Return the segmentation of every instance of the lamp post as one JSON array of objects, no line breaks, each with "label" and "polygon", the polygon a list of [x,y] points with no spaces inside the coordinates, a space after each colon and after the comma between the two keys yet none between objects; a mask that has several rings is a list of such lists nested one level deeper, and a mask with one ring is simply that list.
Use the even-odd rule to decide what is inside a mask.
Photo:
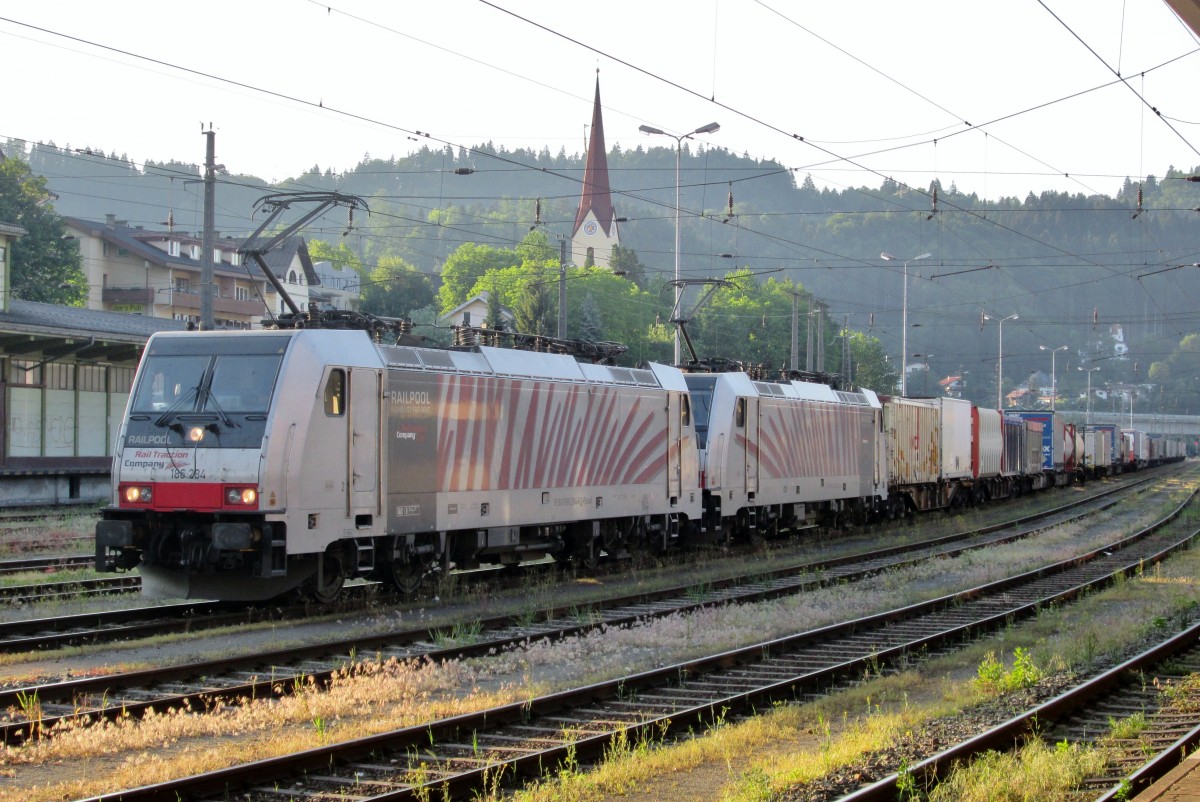
[{"label": "lamp post", "polygon": [[1015,314],[1002,318],[998,318],[984,314],[984,320],[994,320],[998,321],[999,337],[998,362],[997,375],[997,408],[1002,411],[1003,410],[1002,395],[1002,370],[1003,348],[1002,330],[1003,324],[1006,321],[1018,319],[1019,315]]},{"label": "lamp post", "polygon": [[930,257],[932,253],[926,253],[904,260],[887,252],[883,252],[880,257],[884,260],[903,261],[904,266],[903,273],[904,280],[902,302],[902,336],[901,351],[902,355],[901,390],[901,397],[907,396],[907,336],[908,326],[907,321],[908,303],[907,299],[908,295],[908,277],[907,266],[909,262],[920,260]]},{"label": "lamp post", "polygon": [[[675,165],[675,258],[674,273],[676,294],[675,305],[677,313],[681,302],[682,288],[680,281],[681,228],[680,213],[680,164],[682,141],[695,135],[714,133],[720,129],[720,124],[712,122],[680,136],[671,134],[661,129],[646,125],[639,126],[639,131],[649,135],[662,135],[674,139],[677,143]],[[681,346],[679,329],[677,325],[674,336],[674,364],[679,366],[681,359]]]},{"label": "lamp post", "polygon": [[1043,345],[1038,345],[1041,350],[1050,352],[1052,357],[1052,394],[1051,405],[1052,413],[1056,408],[1056,399],[1057,395],[1056,380],[1055,361],[1056,353],[1068,349],[1066,345],[1054,348],[1050,348]]},{"label": "lamp post", "polygon": [[1092,389],[1091,374],[1100,369],[1100,367],[1086,368],[1079,366],[1077,370],[1086,372],[1088,381],[1087,390],[1086,413],[1085,424],[1091,425],[1092,401]]}]

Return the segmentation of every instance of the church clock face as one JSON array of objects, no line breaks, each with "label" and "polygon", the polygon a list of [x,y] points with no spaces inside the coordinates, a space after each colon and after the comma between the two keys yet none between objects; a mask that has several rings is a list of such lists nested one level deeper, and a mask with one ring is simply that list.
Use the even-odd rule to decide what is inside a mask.
[{"label": "church clock face", "polygon": [[586,222],[583,227],[584,234],[591,236],[596,234],[598,228],[597,224],[593,221]]}]

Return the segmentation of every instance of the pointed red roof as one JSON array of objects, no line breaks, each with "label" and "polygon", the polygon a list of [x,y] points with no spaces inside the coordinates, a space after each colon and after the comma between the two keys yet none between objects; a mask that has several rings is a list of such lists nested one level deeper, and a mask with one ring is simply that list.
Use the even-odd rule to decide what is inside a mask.
[{"label": "pointed red roof", "polygon": [[597,77],[590,139],[588,145],[582,195],[572,235],[578,232],[589,210],[594,212],[596,218],[606,235],[611,235],[611,228],[615,215],[611,197],[601,110],[599,82]]}]

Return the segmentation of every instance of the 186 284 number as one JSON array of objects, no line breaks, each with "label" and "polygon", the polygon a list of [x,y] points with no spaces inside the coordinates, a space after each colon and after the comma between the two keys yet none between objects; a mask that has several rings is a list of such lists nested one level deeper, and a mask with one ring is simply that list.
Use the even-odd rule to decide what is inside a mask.
[{"label": "186 284 number", "polygon": [[205,470],[197,468],[176,468],[172,470],[172,478],[176,479],[191,480],[205,479]]}]

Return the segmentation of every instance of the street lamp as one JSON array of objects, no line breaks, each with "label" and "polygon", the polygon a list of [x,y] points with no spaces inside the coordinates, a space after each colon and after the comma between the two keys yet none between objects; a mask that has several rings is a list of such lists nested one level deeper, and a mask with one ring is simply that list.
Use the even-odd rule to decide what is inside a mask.
[{"label": "street lamp", "polygon": [[1019,315],[1015,314],[1002,318],[998,318],[984,314],[984,320],[995,320],[998,322],[999,336],[999,341],[997,377],[997,405],[999,410],[1003,411],[1002,392],[1002,370],[1003,348],[1002,328],[1005,321],[1018,319]]},{"label": "street lamp", "polygon": [[1041,350],[1050,352],[1052,357],[1052,405],[1051,403],[1052,413],[1056,408],[1056,401],[1057,393],[1056,382],[1055,361],[1056,353],[1068,349],[1066,345],[1054,348],[1050,348],[1043,345],[1038,345]]},{"label": "street lamp", "polygon": [[902,303],[902,336],[901,351],[902,355],[901,396],[906,397],[907,359],[907,336],[908,326],[907,321],[908,303],[907,299],[908,295],[908,275],[907,266],[909,262],[921,260],[930,257],[932,253],[926,253],[904,260],[887,252],[883,252],[880,257],[884,260],[903,261],[904,267],[903,273],[904,277]]},{"label": "street lamp", "polygon": [[1100,367],[1086,368],[1079,366],[1077,370],[1086,372],[1088,381],[1087,390],[1086,416],[1085,423],[1091,425],[1092,401],[1092,391],[1091,374],[1100,369]]},{"label": "street lamp", "polygon": [[[682,287],[680,280],[681,229],[680,224],[680,163],[682,140],[692,137],[697,134],[705,134],[714,133],[720,129],[720,124],[713,122],[685,134],[676,136],[661,129],[646,125],[639,126],[639,131],[649,135],[662,135],[676,140],[675,181],[675,258],[674,273],[676,294],[675,301],[676,314],[678,314],[681,301]],[[674,364],[679,365],[681,361],[681,346],[679,329],[677,325],[674,337]]]}]

